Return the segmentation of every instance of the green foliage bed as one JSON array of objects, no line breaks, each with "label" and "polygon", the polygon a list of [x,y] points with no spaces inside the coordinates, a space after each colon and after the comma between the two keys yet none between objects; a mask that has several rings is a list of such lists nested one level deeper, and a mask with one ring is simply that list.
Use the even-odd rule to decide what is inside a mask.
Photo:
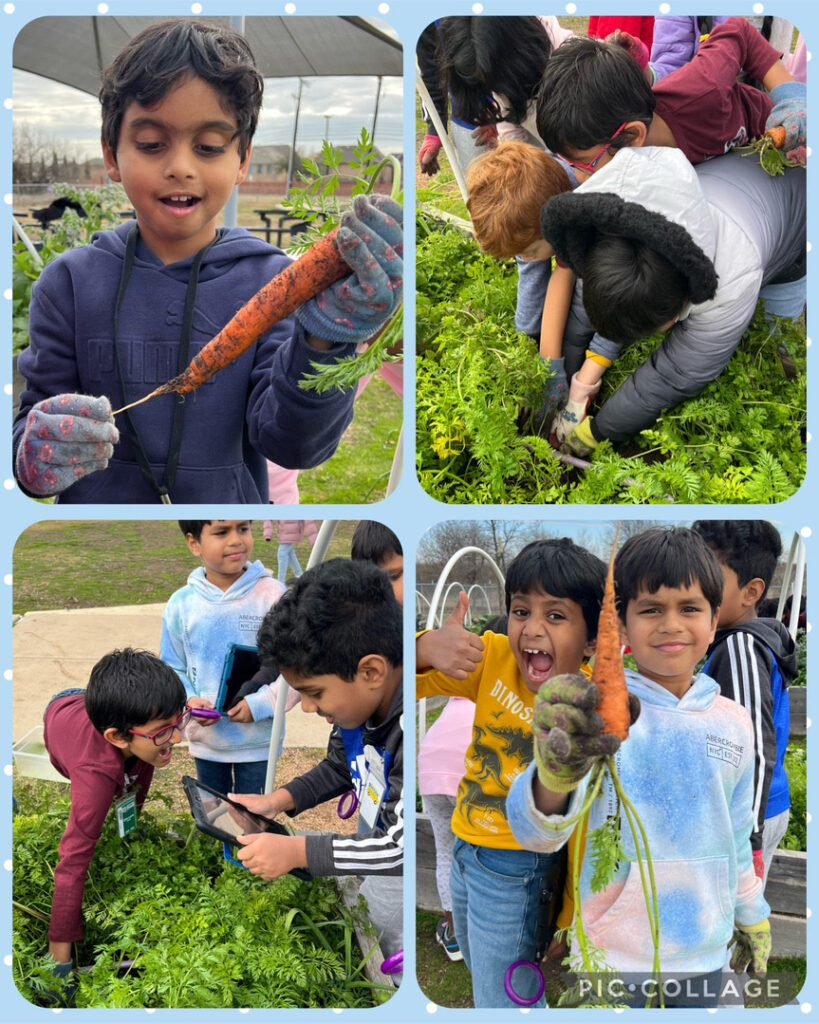
[{"label": "green foliage bed", "polygon": [[[788,499],[800,486],[805,475],[806,363],[804,323],[778,319],[771,328],[759,311],[725,372],[700,395],[662,416],[656,425],[617,449],[606,441],[594,453],[591,469],[578,469],[558,461],[546,439],[526,433],[524,409],[538,404],[548,375],[538,359],[534,341],[514,331],[517,272],[513,262],[499,262],[481,253],[472,238],[422,212],[418,222],[417,279],[417,445],[419,481],[431,496],[445,503],[503,504],[508,503],[771,503]],[[662,343],[658,336],[628,348],[604,377],[602,402]]]},{"label": "green foliage bed", "polygon": [[[343,908],[334,883],[322,878],[307,884],[289,876],[269,884],[224,861],[220,843],[198,832],[190,820],[142,813],[137,833],[123,841],[118,838],[114,821],[108,820],[87,882],[84,905],[86,937],[79,950],[79,964],[91,968],[79,972],[76,1007],[238,1007],[353,1007],[374,1005],[385,992],[365,979],[351,917]],[[13,972],[16,985],[25,998],[40,1005],[55,986],[47,954],[47,925],[59,842],[67,822],[69,803],[65,797],[52,801],[53,788],[39,787],[40,800],[29,799],[14,820],[14,857]]]}]

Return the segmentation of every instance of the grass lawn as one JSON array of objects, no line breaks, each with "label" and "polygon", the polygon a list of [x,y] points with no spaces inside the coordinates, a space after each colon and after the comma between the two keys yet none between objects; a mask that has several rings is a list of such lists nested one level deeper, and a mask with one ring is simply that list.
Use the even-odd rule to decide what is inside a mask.
[{"label": "grass lawn", "polygon": [[439,915],[419,909],[416,913],[416,955],[418,984],[427,998],[439,1006],[450,1007],[473,1007],[471,977],[463,962],[451,962],[435,938],[435,929],[439,919]]},{"label": "grass lawn", "polygon": [[380,377],[375,377],[356,401],[354,420],[346,432],[336,453],[329,461],[312,470],[304,471],[299,477],[301,503],[371,503],[384,499],[403,418],[401,401]]},{"label": "grass lawn", "polygon": [[[176,521],[91,521],[50,521],[33,524],[19,537],[14,554],[13,610],[16,615],[38,610],[160,603],[185,583],[189,573],[200,563],[190,554]],[[254,522],[255,546],[253,556],[276,572],[276,541],[265,542],[262,537],[263,523]],[[355,521],[339,522],[328,553],[329,557],[348,557]],[[309,543],[305,542],[296,547],[302,567],[306,566],[310,551]]]}]

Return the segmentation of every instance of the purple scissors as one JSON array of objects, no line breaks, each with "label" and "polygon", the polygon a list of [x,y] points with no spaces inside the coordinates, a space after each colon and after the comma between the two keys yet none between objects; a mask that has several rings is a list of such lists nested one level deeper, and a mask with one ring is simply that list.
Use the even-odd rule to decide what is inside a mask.
[{"label": "purple scissors", "polygon": [[198,707],[196,708],[192,708],[190,712],[193,718],[203,720],[217,720],[222,717],[221,712],[213,709]]},{"label": "purple scissors", "polygon": [[337,806],[337,814],[340,819],[346,820],[352,817],[355,813],[359,804],[359,798],[354,790],[349,790],[342,795]]},{"label": "purple scissors", "polygon": [[402,949],[384,960],[381,965],[380,969],[383,974],[388,975],[401,974],[403,970],[404,951]]}]

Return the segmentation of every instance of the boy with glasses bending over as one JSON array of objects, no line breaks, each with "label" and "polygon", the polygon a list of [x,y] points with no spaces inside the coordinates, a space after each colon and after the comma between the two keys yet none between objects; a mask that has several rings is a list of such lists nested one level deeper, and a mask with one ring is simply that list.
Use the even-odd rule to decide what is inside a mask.
[{"label": "boy with glasses bending over", "polygon": [[66,980],[74,968],[71,945],[83,938],[82,901],[87,874],[108,813],[115,806],[119,834],[123,838],[135,829],[138,809],[143,806],[155,769],[168,766],[190,716],[184,688],[176,673],[150,652],[127,648],[104,655],[92,669],[87,689],[70,689],[53,696],[44,713],[44,741],[53,767],[71,781],[71,808],[68,824],[60,844],[48,935],[50,953],[55,962],[55,976]]}]

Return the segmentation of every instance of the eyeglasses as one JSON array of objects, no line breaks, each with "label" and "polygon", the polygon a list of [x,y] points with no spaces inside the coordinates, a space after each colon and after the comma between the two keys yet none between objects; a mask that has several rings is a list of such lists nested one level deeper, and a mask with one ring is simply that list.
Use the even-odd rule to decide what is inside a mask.
[{"label": "eyeglasses", "polygon": [[131,729],[129,730],[130,734],[144,738],[151,739],[156,746],[161,746],[170,740],[174,732],[183,730],[188,723],[191,717],[191,709],[186,706],[182,714],[176,722],[150,734]]},{"label": "eyeglasses", "polygon": [[590,162],[586,163],[572,160],[560,154],[561,158],[573,168],[593,174],[600,162],[607,153],[615,139],[622,133],[628,124],[623,122]]}]

